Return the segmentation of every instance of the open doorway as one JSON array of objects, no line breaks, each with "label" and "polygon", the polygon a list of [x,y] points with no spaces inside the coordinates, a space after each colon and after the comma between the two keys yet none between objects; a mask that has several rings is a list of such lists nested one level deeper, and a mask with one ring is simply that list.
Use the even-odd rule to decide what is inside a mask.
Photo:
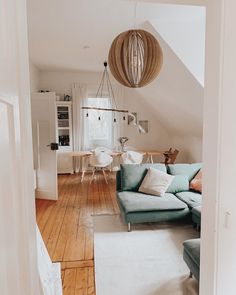
[{"label": "open doorway", "polygon": [[[82,132],[74,130],[73,121],[73,88],[76,84],[81,92],[86,86],[90,93],[94,93],[99,84],[101,65],[107,57],[110,42],[120,32],[133,26],[134,20],[134,2],[119,1],[113,5],[104,0],[102,6],[108,5],[111,14],[104,17],[96,13],[96,3],[79,1],[67,16],[63,12],[68,9],[66,2],[60,6],[46,8],[46,2],[40,4],[29,1],[29,33],[31,60],[35,63],[31,70],[39,77],[35,90],[45,92],[38,95],[44,96],[53,94],[57,110],[55,114],[58,133],[55,143],[59,143],[58,162],[59,182],[59,200],[56,202],[37,200],[38,223],[50,255],[54,261],[60,261],[62,265],[64,289],[76,288],[76,282],[81,283],[79,278],[86,278],[87,284],[80,287],[94,291],[94,234],[99,237],[99,233],[110,229],[98,227],[103,223],[117,226],[114,230],[120,231],[119,223],[116,219],[120,212],[116,198],[115,175],[111,174],[107,185],[100,175],[90,184],[89,172],[81,184],[81,173],[69,174],[75,170],[73,158],[68,155],[68,148],[77,135],[81,136]],[[151,32],[160,41],[164,54],[164,67],[157,80],[147,87],[134,90],[122,87],[122,104],[136,113],[138,121],[148,122],[147,133],[136,132],[135,126],[126,122],[124,126],[125,133],[121,134],[129,138],[128,144],[137,149],[146,151],[163,150],[173,147],[181,151],[176,162],[185,164],[201,162],[202,139],[203,100],[205,20],[205,9],[201,7],[168,5],[163,5],[152,3],[141,3],[137,5],[136,16],[139,26]],[[199,237],[199,232],[191,228],[189,236],[187,231],[175,235],[178,255],[177,259],[186,275],[186,268],[182,256],[182,243],[185,239]],[[169,282],[177,283],[169,277],[156,288],[168,293]],[[178,209],[188,211],[191,206],[179,197]],[[36,18],[36,11],[44,11],[44,22]],[[95,23],[94,27],[101,26],[98,32],[91,32],[91,19]],[[69,126],[58,126],[70,122],[69,113],[72,117],[72,129],[65,129]],[[199,170],[199,168],[192,173],[187,180],[188,184]],[[120,20],[119,11],[125,12],[125,22]],[[102,221],[94,216],[113,215],[114,219],[107,216]],[[153,162],[162,162],[164,158],[156,157]],[[72,34],[75,26],[78,37]],[[197,203],[201,196],[194,194]],[[161,228],[150,227],[153,232]],[[98,282],[103,281],[98,272]],[[72,103],[64,100],[72,97]],[[40,39],[41,49],[36,45]],[[71,277],[75,285],[71,287]],[[195,280],[191,288],[197,286]],[[72,111],[67,111],[70,104]],[[44,34],[39,31],[43,28]],[[53,16],[54,22],[50,22]],[[114,29],[110,24],[114,23]],[[96,246],[99,247],[99,239]],[[131,227],[135,233],[135,228]]]}]

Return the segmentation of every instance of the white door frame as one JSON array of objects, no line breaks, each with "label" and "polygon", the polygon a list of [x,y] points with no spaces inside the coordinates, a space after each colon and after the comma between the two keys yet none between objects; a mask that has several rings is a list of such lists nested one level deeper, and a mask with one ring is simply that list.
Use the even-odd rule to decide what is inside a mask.
[{"label": "white door frame", "polygon": [[201,253],[201,277],[200,294],[205,295],[231,295],[235,294],[236,264],[236,236],[235,232],[236,220],[236,210],[235,187],[236,177],[235,173],[236,161],[235,153],[236,149],[236,77],[235,73],[236,63],[236,37],[235,33],[236,23],[235,13],[236,7],[236,0],[207,0],[206,66],[205,90],[204,113],[204,141],[203,148],[204,174],[203,197],[202,228]]},{"label": "white door frame", "polygon": [[[235,153],[236,149],[236,132],[234,129],[236,126],[236,77],[235,71],[236,67],[236,39],[235,35],[236,21],[235,13],[236,9],[236,0],[206,0],[207,10],[207,26],[206,59],[205,97],[204,106],[204,137],[203,150],[204,172],[203,197],[202,228],[201,259],[201,275],[200,294],[205,295],[235,295],[236,262],[236,237],[235,233],[236,217],[236,202],[235,198],[236,192],[234,185],[236,177],[235,173],[236,161]],[[178,4],[176,3],[192,4],[194,1],[168,1],[160,0],[154,2],[169,3]]]},{"label": "white door frame", "polygon": [[[1,153],[1,169],[2,173],[0,181],[0,202],[1,200],[0,229],[1,260],[3,263],[0,273],[0,294],[28,295],[33,294],[37,295],[42,294],[38,269],[36,237],[36,228],[35,205],[33,181],[33,163],[31,129],[29,70],[27,31],[26,0],[0,0],[0,87],[1,118],[0,123],[2,137],[0,141],[1,147],[1,151],[6,151]],[[4,168],[4,159],[6,159],[6,165]]]}]

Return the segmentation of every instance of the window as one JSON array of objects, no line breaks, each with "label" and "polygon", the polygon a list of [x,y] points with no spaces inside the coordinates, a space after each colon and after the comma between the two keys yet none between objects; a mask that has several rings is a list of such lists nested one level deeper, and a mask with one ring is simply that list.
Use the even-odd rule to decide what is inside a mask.
[{"label": "window", "polygon": [[[85,145],[87,149],[96,148],[94,147],[101,146],[111,148],[112,146],[113,131],[112,116],[112,112],[100,111],[93,111],[87,111],[88,116],[84,115],[84,124],[85,130],[84,134],[85,138]],[[103,108],[111,108],[111,102],[109,98],[102,98],[88,97],[87,100],[87,106]]]}]

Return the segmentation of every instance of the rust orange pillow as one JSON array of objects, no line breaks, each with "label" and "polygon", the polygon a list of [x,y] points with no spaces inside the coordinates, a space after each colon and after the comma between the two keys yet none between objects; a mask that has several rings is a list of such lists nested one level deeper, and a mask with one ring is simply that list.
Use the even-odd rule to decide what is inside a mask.
[{"label": "rust orange pillow", "polygon": [[192,180],[190,183],[190,189],[194,190],[198,192],[202,192],[202,170],[200,170],[197,174]]}]

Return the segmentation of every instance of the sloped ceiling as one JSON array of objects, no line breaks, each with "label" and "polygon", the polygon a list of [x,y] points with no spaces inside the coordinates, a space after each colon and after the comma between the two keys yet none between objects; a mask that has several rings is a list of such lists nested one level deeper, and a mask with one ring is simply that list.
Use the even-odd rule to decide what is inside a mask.
[{"label": "sloped ceiling", "polygon": [[169,5],[146,2],[142,2],[119,0],[28,0],[29,47],[30,51],[30,57],[33,63],[41,69],[47,69],[51,70],[60,69],[74,70],[97,71],[101,70],[103,61],[107,59],[109,48],[113,39],[121,32],[133,28],[136,24],[138,28],[147,21],[155,21],[169,19],[173,20],[195,19],[199,17],[197,12],[200,7],[179,5]]},{"label": "sloped ceiling", "polygon": [[152,20],[151,23],[155,29],[162,37],[165,41],[194,76],[203,87],[204,85],[204,76],[205,54],[205,9],[200,7],[195,9],[197,17],[188,19],[186,18],[177,20],[167,19],[162,20],[158,19]]},{"label": "sloped ceiling", "polygon": [[135,89],[141,95],[142,95],[146,102],[154,112],[155,112],[159,119],[172,134],[183,136],[187,136],[191,133],[191,136],[202,136],[203,120],[203,101],[204,89],[194,76],[183,63],[167,43],[155,30],[148,22],[142,27],[152,33],[160,42],[164,55],[164,61],[162,69],[157,79],[152,83],[143,88]]}]

